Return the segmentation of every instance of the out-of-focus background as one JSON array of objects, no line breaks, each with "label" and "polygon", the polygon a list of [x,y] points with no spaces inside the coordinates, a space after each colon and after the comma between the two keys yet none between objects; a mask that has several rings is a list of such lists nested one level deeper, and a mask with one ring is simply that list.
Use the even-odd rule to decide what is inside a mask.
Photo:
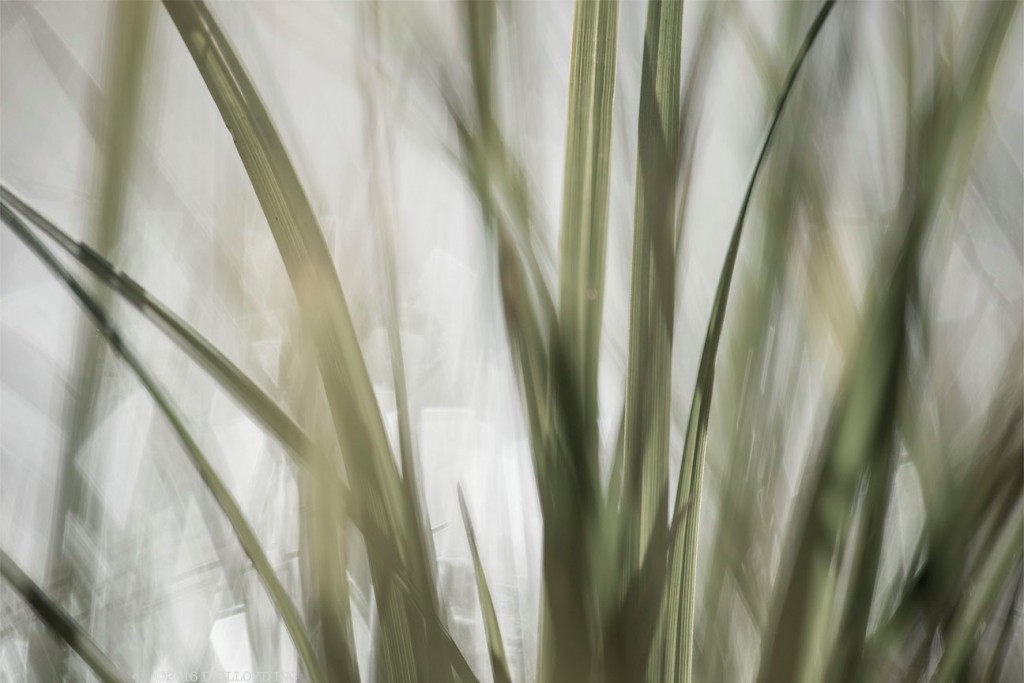
[{"label": "out-of-focus background", "polygon": [[[389,263],[393,264],[413,436],[450,630],[477,676],[490,679],[488,649],[455,487],[464,491],[503,634],[513,680],[536,679],[541,585],[541,521],[524,409],[501,314],[497,277],[477,198],[465,175],[445,97],[471,99],[459,8],[449,1],[219,2],[210,5],[265,102],[325,232],[386,424],[396,445],[398,417],[387,329]],[[699,536],[697,680],[746,681],[756,676],[763,623],[801,482],[821,441],[846,360],[857,342],[867,297],[899,216],[915,107],[971,54],[969,2],[838,2],[789,101],[749,211],[718,363]],[[295,649],[205,486],[137,378],[110,352],[62,285],[9,230],[0,231],[0,547],[137,680],[186,680],[189,672],[286,672],[303,677]],[[316,415],[315,357],[298,332],[298,313],[282,260],[232,140],[174,24],[159,5],[126,33],[115,2],[0,1],[0,181],[69,234],[92,245],[210,339],[303,425]],[[964,469],[1002,406],[1010,410],[1009,449],[1017,448],[1024,321],[1024,23],[1015,13],[967,157],[950,159],[952,180],[937,201],[920,262],[918,301],[909,342],[906,399],[897,405],[901,428],[879,572],[880,593],[915,574],[919,541],[941,491],[959,491]],[[669,478],[673,494],[704,333],[727,244],[761,140],[790,62],[817,7],[809,2],[686,1],[683,26],[686,180],[676,287]],[[87,279],[127,340],[161,383],[244,512],[287,590],[303,605],[300,475],[287,454],[209,376],[130,306]],[[519,157],[532,198],[541,270],[554,278],[563,192],[572,2],[499,2],[495,58],[495,102],[507,143]],[[601,464],[607,478],[625,389],[639,102],[646,2],[620,2],[612,133],[606,282],[598,384]],[[90,680],[85,664],[55,647],[26,604],[6,585],[0,589],[0,680]],[[349,562],[353,635],[361,673],[370,676],[376,611],[358,535],[352,533]],[[991,623],[1007,617],[1010,641],[1001,681],[1024,678],[1019,595],[1001,597]],[[980,658],[995,650],[1001,630],[994,626],[981,635]],[[872,628],[885,620],[882,600],[872,613]]]}]

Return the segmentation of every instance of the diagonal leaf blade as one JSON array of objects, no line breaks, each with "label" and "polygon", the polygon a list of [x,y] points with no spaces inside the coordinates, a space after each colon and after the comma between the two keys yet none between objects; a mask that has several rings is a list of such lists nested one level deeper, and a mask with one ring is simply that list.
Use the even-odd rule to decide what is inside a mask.
[{"label": "diagonal leaf blade", "polygon": [[57,604],[36,584],[27,575],[4,551],[0,550],[0,574],[22,597],[43,622],[81,657],[104,683],[124,683],[132,679],[121,672],[90,636]]},{"label": "diagonal leaf blade", "polygon": [[79,282],[29,230],[19,218],[5,207],[0,207],[0,217],[24,243],[70,291],[114,352],[127,363],[168,421],[207,488],[229,521],[241,546],[251,561],[284,623],[310,680],[320,682],[324,679],[297,609],[277,577],[272,565],[234,498],[185,426],[167,394],[146,369],[133,350],[127,345],[103,309]]},{"label": "diagonal leaf blade", "polygon": [[786,103],[808,54],[835,4],[835,0],[826,0],[813,21],[794,59],[770,121],[750,178],[732,234],[712,308],[698,370],[687,431],[675,502],[676,511],[683,505],[690,507],[682,531],[670,552],[670,586],[667,606],[669,613],[667,618],[665,652],[666,676],[672,680],[692,681],[696,587],[695,580],[697,537],[707,434],[717,354],[733,274],[746,215],[755,184],[765,160]]},{"label": "diagonal leaf blade", "polygon": [[570,63],[569,97],[562,210],[559,318],[560,329],[570,368],[570,378],[575,384],[574,393],[582,403],[580,410],[585,452],[596,462],[597,436],[597,374],[600,346],[607,235],[612,118],[616,63],[618,4],[616,0],[602,2],[580,1],[575,6]]},{"label": "diagonal leaf blade", "polygon": [[508,667],[507,660],[497,617],[477,546],[475,534],[462,490],[460,485],[458,489],[459,505],[474,565],[474,569],[479,600],[483,616],[491,662],[493,676],[495,683],[511,683],[511,678]]},{"label": "diagonal leaf blade", "polygon": [[816,469],[808,476],[806,506],[799,510],[791,547],[778,583],[773,635],[762,652],[759,681],[771,681],[812,675],[818,654],[824,649],[821,625],[832,616],[836,585],[835,554],[846,547],[857,488],[866,471],[876,468],[885,471],[895,450],[891,442],[894,427],[891,417],[906,359],[906,329],[917,291],[918,265],[926,236],[945,183],[950,158],[960,145],[968,146],[974,142],[974,129],[958,130],[980,108],[1016,3],[992,3],[977,10],[981,17],[973,37],[981,48],[965,74],[969,86],[961,93],[941,85],[915,122],[898,218],[901,223],[893,233],[889,260],[877,279],[859,343],[844,372],[840,393],[833,407]]},{"label": "diagonal leaf blade", "polygon": [[299,425],[261,388],[207,339],[168,307],[149,293],[135,280],[121,271],[86,244],[75,240],[0,182],[0,203],[23,215],[33,227],[47,235],[65,252],[84,266],[103,283],[112,289],[154,324],[207,371],[244,408],[286,447],[298,462],[303,462],[311,444],[308,437]]},{"label": "diagonal leaf blade", "polygon": [[424,534],[415,511],[416,501],[410,499],[393,460],[382,419],[337,274],[318,221],[281,140],[256,89],[208,6],[202,2],[168,2],[164,4],[200,73],[232,136],[273,234],[296,296],[303,323],[316,349],[321,374],[357,510],[366,517],[362,528],[374,528],[383,547],[368,548],[376,585],[385,586],[397,572],[404,573],[417,600],[428,608],[427,619],[418,618],[406,592],[392,592],[393,601],[380,614],[392,623],[383,624],[385,633],[406,632],[416,647],[384,647],[384,655],[393,658],[388,668],[395,673],[426,669],[438,652],[446,652],[447,635],[437,628],[436,590]]}]

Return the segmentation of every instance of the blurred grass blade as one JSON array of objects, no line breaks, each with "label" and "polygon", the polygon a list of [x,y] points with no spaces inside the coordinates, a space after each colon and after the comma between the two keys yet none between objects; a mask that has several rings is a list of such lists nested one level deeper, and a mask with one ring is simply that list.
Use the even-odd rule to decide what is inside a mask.
[{"label": "blurred grass blade", "polygon": [[868,621],[877,587],[878,573],[880,569],[885,526],[894,481],[898,444],[890,433],[882,447],[888,451],[870,462],[867,467],[864,497],[860,504],[861,517],[848,551],[853,557],[849,580],[850,586],[838,624],[838,639],[825,677],[830,681],[841,681],[855,670],[862,657],[868,628]]},{"label": "blurred grass blade", "polygon": [[352,617],[349,566],[349,521],[360,525],[360,515],[351,509],[352,501],[340,474],[340,457],[328,406],[316,389],[319,379],[319,371],[308,340],[300,329],[295,329],[287,342],[289,348],[285,352],[296,363],[296,372],[288,373],[294,384],[290,387],[297,399],[296,410],[307,418],[313,443],[307,462],[307,468],[299,473],[297,483],[300,487],[300,550],[304,603],[309,632],[320,657],[328,680],[359,681],[358,657]]},{"label": "blurred grass blade", "polygon": [[[990,550],[999,529],[1007,523],[1014,506],[1024,490],[1024,474],[1019,466],[1024,454],[1024,397],[1020,392],[1019,356],[1011,355],[1003,382],[992,400],[992,408],[981,426],[982,443],[964,454],[971,465],[957,485],[937,502],[940,508],[928,511],[927,524],[911,565],[919,568],[888,604],[891,615],[875,629],[866,648],[864,678],[873,679],[889,668],[895,654],[901,668],[914,675],[904,662],[915,662],[915,668],[922,670],[927,667],[930,654],[930,637],[914,638],[915,632],[930,634],[944,631],[956,608],[970,592],[969,585],[979,562]],[[923,468],[918,456],[914,454],[918,467]]]},{"label": "blurred grass blade", "polygon": [[[316,348],[320,369],[356,506],[367,514],[369,523],[379,528],[391,549],[370,555],[374,574],[381,582],[400,567],[379,564],[380,557],[396,557],[406,569],[417,597],[432,607],[435,589],[427,554],[414,510],[415,501],[409,500],[392,456],[379,409],[331,255],[309,201],[260,96],[205,2],[165,2],[165,6],[202,76],[232,136],[272,232],[292,284],[306,328]],[[410,623],[417,641],[416,649],[384,647],[384,652],[408,660],[394,665],[394,671],[416,670],[415,660],[438,648],[425,646],[423,636],[437,644],[438,635],[430,618],[425,623],[426,632]],[[381,610],[383,618],[391,613]]]},{"label": "blurred grass blade", "polygon": [[511,683],[511,678],[508,667],[506,655],[500,631],[499,624],[476,543],[476,538],[461,486],[458,487],[458,496],[460,509],[474,565],[474,569],[479,600],[484,622],[492,669],[492,673],[495,683]]},{"label": "blurred grass blade", "polygon": [[325,681],[305,632],[300,615],[277,576],[258,539],[246,520],[239,506],[186,428],[168,396],[121,337],[104,310],[88,293],[78,281],[30,231],[20,218],[5,207],[0,207],[0,217],[35,255],[66,285],[113,350],[127,363],[170,423],[178,438],[207,488],[229,521],[244,551],[251,561],[284,623],[308,676],[317,683]]},{"label": "blurred grass blade", "polygon": [[[414,594],[410,585],[401,575],[395,574],[393,578],[394,587],[398,589],[408,600],[412,610],[425,620],[432,622],[432,627],[436,629],[441,633],[442,637],[439,641],[455,673],[462,683],[477,683],[478,679],[473,673],[471,668],[444,624],[440,622],[437,615]],[[419,680],[416,676],[403,679],[412,682]],[[435,657],[440,653],[432,653]]]},{"label": "blurred grass blade", "polygon": [[[395,242],[395,220],[392,208],[393,190],[391,142],[383,125],[377,99],[378,95],[368,88],[369,78],[363,81],[366,104],[366,155],[369,166],[371,209],[376,223],[381,264],[385,327],[387,332],[391,369],[394,382],[398,432],[398,446],[403,484],[415,518],[414,528],[423,536],[420,542],[426,555],[426,565],[431,574],[436,570],[436,556],[423,493],[420,486],[419,467],[413,436],[413,416],[406,373],[401,331],[400,288],[397,267],[398,254]],[[367,33],[375,43],[381,40],[382,7],[372,4],[366,8],[364,16],[370,25]],[[440,602],[437,592],[433,591],[431,597],[433,606],[442,622],[448,622],[444,607]]]},{"label": "blurred grass blade", "polygon": [[816,676],[810,669],[819,658],[835,588],[833,555],[837,548],[844,548],[859,482],[868,468],[888,469],[895,450],[892,420],[902,379],[908,299],[915,275],[916,253],[915,225],[909,224],[904,231],[899,226],[893,231],[902,242],[896,267],[876,280],[875,299],[868,309],[859,346],[845,370],[842,387],[832,409],[821,450],[820,473],[812,473],[811,493],[805,511],[799,504],[794,514],[807,516],[794,524],[798,540],[790,558],[792,575],[787,577],[786,558],[781,571],[782,601],[763,656],[759,681],[800,680]]},{"label": "blurred grass blade", "polygon": [[18,592],[42,621],[86,662],[99,679],[107,683],[123,683],[131,680],[128,676],[122,673],[89,635],[65,611],[43,592],[4,551],[0,549],[0,572],[5,580]]},{"label": "blurred grass blade", "polygon": [[937,670],[932,680],[936,683],[947,683],[963,679],[963,669],[970,655],[977,645],[977,639],[982,626],[989,617],[1001,594],[1006,591],[1008,580],[1013,576],[1022,554],[1021,539],[1024,534],[1024,499],[1018,497],[1013,514],[1002,530],[997,545],[982,569],[973,590],[965,602],[963,611],[955,617]]},{"label": "blurred grass blade", "polygon": [[[537,471],[538,486],[542,490],[545,554],[545,595],[542,635],[538,678],[564,681],[568,676],[589,677],[591,649],[595,642],[586,616],[589,591],[593,591],[591,536],[600,497],[598,469],[598,367],[604,292],[613,109],[617,46],[618,1],[576,0],[574,7],[569,69],[567,125],[561,223],[559,315],[543,369],[534,386],[548,394],[543,405],[527,396],[529,410],[541,409],[541,423],[554,424],[553,441],[534,440],[535,461],[547,463]],[[519,364],[525,369],[529,361],[524,358]]]},{"label": "blurred grass blade", "polygon": [[[85,244],[74,240],[54,224],[41,215],[4,185],[0,183],[0,205],[14,210],[26,217],[32,226],[52,239],[64,250],[137,309],[160,329],[178,346],[195,360],[261,424],[279,439],[299,466],[310,467],[310,453],[314,446],[307,434],[264,391],[200,333],[148,292],[133,279],[121,272]],[[347,500],[346,515],[365,533],[367,524],[372,523],[362,511],[355,507],[347,486],[333,470],[317,477],[330,476],[331,496],[339,496]]]},{"label": "blurred grass blade", "polygon": [[[625,588],[620,607],[606,627],[606,674],[609,680],[655,680],[659,673],[657,645],[661,642],[659,629],[663,627],[662,607],[667,588],[668,564],[668,550],[676,540],[686,508],[672,516],[671,524],[655,526],[639,571],[635,572]],[[656,512],[668,516],[668,492],[666,487]]]},{"label": "blurred grass blade", "polygon": [[[831,413],[818,460],[808,475],[806,497],[797,508],[791,547],[784,556],[777,583],[774,628],[762,652],[759,681],[793,680],[815,675],[827,647],[826,636],[834,618],[837,587],[837,554],[845,551],[857,489],[866,472],[880,466],[887,469],[894,452],[892,415],[903,372],[909,308],[917,298],[918,263],[927,231],[941,199],[955,150],[966,158],[976,138],[975,118],[981,107],[1016,3],[986,3],[974,6],[977,20],[968,34],[974,53],[962,75],[966,86],[959,91],[952,82],[940,82],[919,117],[912,118],[908,138],[908,161],[895,229],[889,232],[888,260],[875,275],[860,342],[846,368],[840,390]],[[849,634],[860,641],[863,634]],[[850,623],[840,614],[840,623]]]},{"label": "blurred grass blade", "polygon": [[834,6],[836,0],[826,0],[817,14],[794,58],[773,113],[746,189],[724,262],[711,312],[699,366],[687,429],[675,503],[676,511],[685,504],[690,510],[685,519],[683,532],[671,554],[671,571],[668,604],[669,614],[666,629],[666,678],[672,680],[692,681],[694,637],[694,617],[696,598],[696,556],[704,462],[718,347],[722,332],[731,283],[746,215],[755,185],[794,85],[809,52]]},{"label": "blurred grass blade", "polygon": [[629,340],[623,422],[623,500],[618,511],[623,526],[622,539],[623,585],[630,583],[643,564],[648,542],[655,534],[664,535],[668,523],[667,506],[671,386],[671,357],[675,294],[674,231],[676,172],[676,153],[679,137],[680,82],[682,50],[683,4],[682,0],[654,0],[648,5],[641,76],[636,184],[629,321]]},{"label": "blurred grass blade", "polygon": [[[113,4],[110,14],[110,49],[104,57],[110,95],[103,116],[106,135],[99,142],[99,157],[94,171],[98,180],[98,210],[90,219],[91,237],[99,252],[109,256],[117,250],[123,233],[123,222],[133,162],[148,42],[153,13],[152,3],[130,3]],[[74,354],[70,374],[74,399],[67,410],[67,431],[57,477],[47,558],[47,572],[54,586],[59,587],[55,597],[59,604],[73,597],[79,601],[81,619],[89,621],[92,594],[87,581],[78,576],[64,554],[66,520],[70,514],[78,515],[88,527],[95,523],[95,517],[87,513],[100,507],[90,500],[91,490],[83,481],[76,465],[78,451],[91,432],[103,382],[103,366],[106,359],[104,343],[94,331],[86,327],[80,344]],[[38,675],[45,676],[60,672],[61,653],[52,651],[52,641],[31,642],[29,658]]]},{"label": "blurred grass blade", "polygon": [[568,115],[562,208],[560,286],[560,329],[569,365],[570,381],[575,383],[574,395],[579,397],[583,447],[596,472],[598,438],[597,379],[604,291],[611,149],[611,133],[616,63],[618,0],[579,0],[575,5],[570,62]]},{"label": "blurred grass blade", "polygon": [[124,227],[124,216],[130,182],[142,96],[146,50],[154,10],[153,3],[123,3],[112,6],[114,11],[112,52],[108,56],[108,64],[112,73],[109,85],[110,95],[107,105],[105,137],[102,141],[103,155],[100,172],[99,209],[92,227],[92,237],[99,253],[109,256],[119,243]]},{"label": "blurred grass blade", "polygon": [[308,485],[309,514],[307,519],[314,600],[312,606],[319,620],[325,673],[329,681],[348,681],[355,682],[360,680],[351,618],[349,580],[347,571],[348,549],[347,538],[347,495],[338,491],[339,480],[331,471],[334,464],[327,452],[316,452],[309,474]]},{"label": "blurred grass blade", "polygon": [[[759,635],[767,622],[766,582],[759,566],[764,548],[772,546],[771,531],[774,522],[765,501],[777,499],[783,458],[786,406],[759,388],[775,386],[774,396],[793,396],[800,367],[782,368],[773,360],[786,283],[791,274],[791,255],[802,224],[797,213],[809,207],[814,236],[827,231],[828,221],[815,211],[825,193],[816,145],[802,145],[798,141],[821,137],[814,114],[827,91],[831,98],[842,85],[823,92],[822,79],[808,78],[787,106],[787,117],[802,124],[781,127],[763,173],[762,234],[771,236],[753,243],[749,258],[757,266],[737,275],[730,317],[733,321],[727,346],[719,351],[719,362],[744,371],[730,373],[725,387],[720,380],[715,388],[716,401],[733,427],[716,449],[727,466],[725,481],[719,483],[716,505],[720,512],[710,533],[701,598],[703,623],[704,641],[728,637],[743,615],[727,606],[730,592],[741,600]],[[808,19],[818,8],[805,4],[788,6],[780,44],[790,45],[802,36]],[[705,679],[726,679],[735,661],[728,648],[721,648],[694,665]],[[791,55],[782,53],[764,64],[763,81],[772,93],[783,83]],[[848,324],[856,324],[858,317],[851,311],[847,316]],[[750,379],[761,377],[758,389],[752,389]]]},{"label": "blurred grass blade", "polygon": [[497,246],[498,283],[513,363],[520,379],[541,510],[543,546],[543,592],[537,678],[541,681],[586,680],[594,663],[593,646],[597,641],[590,599],[592,592],[592,550],[599,490],[596,468],[584,449],[575,380],[571,378],[557,318],[528,234],[530,218],[524,188],[511,168],[518,168],[501,138],[496,121],[490,116],[492,32],[480,29],[495,25],[495,8],[491,2],[465,2],[459,6],[465,13],[477,108],[477,127],[449,100],[449,107],[462,148],[467,177],[480,203],[482,215]]},{"label": "blurred grass blade", "polygon": [[197,362],[255,419],[280,441],[297,461],[303,462],[310,447],[309,438],[298,424],[281,408],[250,378],[206,338],[165,305],[150,294],[136,281],[120,271],[86,244],[76,241],[19,197],[4,185],[0,183],[0,202],[24,216],[32,226],[46,234],[65,252],[91,271],[99,280],[112,289],[160,329],[179,347]]},{"label": "blurred grass blade", "polygon": [[[340,442],[356,476],[362,473],[375,485],[385,485],[383,505],[390,508],[401,496],[382,423],[345,301],[327,246],[309,202],[259,96],[206,5],[200,2],[167,2],[165,6],[194,59],[232,135],[279,248],[306,323],[316,347]],[[366,454],[364,459],[356,459],[356,453]]]},{"label": "blurred grass blade", "polygon": [[[536,476],[539,484],[545,481],[544,459],[537,457],[548,450],[551,430],[549,423],[550,389],[547,383],[548,351],[544,342],[546,327],[556,323],[553,306],[529,257],[527,244],[523,244],[522,233],[529,227],[510,224],[518,218],[528,220],[528,216],[508,218],[502,210],[502,195],[507,192],[507,175],[491,160],[508,156],[491,109],[493,34],[497,19],[494,0],[460,2],[473,82],[476,121],[461,111],[450,93],[447,103],[462,149],[462,159],[466,175],[480,204],[484,220],[496,243],[498,257],[499,287],[503,305],[503,315],[512,348],[513,361],[522,379]],[[535,307],[530,286],[537,287],[540,305]]]},{"label": "blurred grass blade", "polygon": [[462,3],[460,8],[462,15],[469,57],[469,64],[474,87],[473,93],[480,133],[486,138],[491,138],[487,143],[494,143],[497,136],[497,125],[492,108],[492,96],[493,92],[492,73],[494,58],[494,36],[497,26],[497,9],[495,0],[476,0]]},{"label": "blurred grass blade", "polygon": [[542,315],[553,317],[555,313],[550,292],[542,274],[539,257],[546,255],[546,244],[535,236],[532,224],[535,220],[525,174],[517,156],[504,139],[494,112],[493,98],[494,78],[492,73],[496,43],[499,4],[494,0],[471,0],[458,3],[462,19],[471,72],[475,118],[460,108],[449,84],[443,91],[449,113],[455,121],[460,140],[467,152],[464,166],[470,183],[478,196],[488,195],[486,202],[495,211],[506,213],[506,219],[491,226],[506,231],[536,291]]},{"label": "blurred grass blade", "polygon": [[1018,604],[1022,588],[1024,588],[1024,574],[1020,565],[1012,578],[1014,588],[1010,591],[1005,614],[999,629],[999,635],[980,680],[983,683],[995,683],[1002,679],[1003,671],[1013,643]]}]

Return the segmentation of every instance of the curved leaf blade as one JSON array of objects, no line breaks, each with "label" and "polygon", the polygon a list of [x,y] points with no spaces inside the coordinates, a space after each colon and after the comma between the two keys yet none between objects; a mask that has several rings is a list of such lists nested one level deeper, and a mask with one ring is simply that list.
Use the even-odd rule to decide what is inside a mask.
[{"label": "curved leaf blade", "polygon": [[493,675],[495,683],[511,683],[511,678],[508,667],[507,660],[497,617],[477,546],[476,538],[461,486],[458,486],[458,498],[463,522],[473,561],[478,595],[484,622]]},{"label": "curved leaf blade", "polygon": [[689,506],[683,530],[672,547],[668,607],[670,611],[666,629],[666,676],[673,680],[692,681],[694,633],[695,581],[697,535],[707,435],[718,347],[724,324],[725,312],[746,216],[755,184],[765,160],[786,103],[808,54],[835,4],[835,0],[826,0],[810,26],[792,64],[770,121],[743,198],[727,252],[712,308],[698,371],[684,445],[683,459],[677,486],[675,510]]},{"label": "curved leaf blade", "polygon": [[325,681],[297,609],[279,580],[257,537],[245,518],[240,507],[188,431],[168,396],[123,339],[103,309],[79,282],[29,230],[17,215],[4,206],[0,208],[0,217],[24,243],[71,292],[113,351],[127,363],[168,421],[207,488],[229,521],[241,546],[249,558],[283,621],[307,673],[311,680],[320,683]]},{"label": "curved leaf blade", "polygon": [[204,336],[147,291],[134,279],[122,272],[88,245],[74,239],[52,222],[47,219],[5,185],[0,182],[0,203],[23,215],[33,227],[47,235],[65,252],[85,267],[102,282],[153,323],[201,366],[255,419],[259,422],[284,445],[299,463],[303,463],[311,445],[309,438],[301,427],[262,389]]}]

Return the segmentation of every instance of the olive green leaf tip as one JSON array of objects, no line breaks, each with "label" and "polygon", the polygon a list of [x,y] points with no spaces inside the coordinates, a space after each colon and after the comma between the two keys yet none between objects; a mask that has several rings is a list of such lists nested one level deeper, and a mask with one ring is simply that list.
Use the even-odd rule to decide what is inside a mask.
[{"label": "olive green leaf tip", "polygon": [[462,518],[473,561],[479,600],[483,616],[491,662],[493,676],[496,683],[504,682],[511,683],[507,660],[497,617],[477,546],[475,533],[472,524],[461,485],[458,485],[457,492]]}]

